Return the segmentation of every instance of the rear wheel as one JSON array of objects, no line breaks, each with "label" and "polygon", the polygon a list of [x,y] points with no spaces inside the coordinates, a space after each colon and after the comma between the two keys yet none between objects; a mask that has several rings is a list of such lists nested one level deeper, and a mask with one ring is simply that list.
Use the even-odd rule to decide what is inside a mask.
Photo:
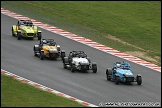
[{"label": "rear wheel", "polygon": [[38,56],[37,55],[34,51],[34,56]]},{"label": "rear wheel", "polygon": [[65,56],[65,52],[61,52],[61,59],[63,60],[66,55]]},{"label": "rear wheel", "polygon": [[38,40],[42,40],[41,39],[42,35],[41,37],[41,32],[38,32]]},{"label": "rear wheel", "polygon": [[57,50],[60,51],[62,49],[59,47],[57,47]]},{"label": "rear wheel", "polygon": [[34,56],[37,56],[35,49],[35,45],[33,49],[34,51]]},{"label": "rear wheel", "polygon": [[66,64],[64,62],[63,65],[64,69],[67,69]]},{"label": "rear wheel", "polygon": [[68,64],[69,63],[68,58],[69,57],[64,57],[63,60],[63,66],[66,70],[67,68],[66,64]]}]

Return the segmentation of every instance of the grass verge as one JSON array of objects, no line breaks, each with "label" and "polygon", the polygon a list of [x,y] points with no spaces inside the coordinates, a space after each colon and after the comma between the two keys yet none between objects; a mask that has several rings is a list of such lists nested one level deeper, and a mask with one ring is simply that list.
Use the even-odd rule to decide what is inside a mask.
[{"label": "grass verge", "polygon": [[1,74],[1,107],[87,107],[85,106],[80,104],[74,101],[72,101],[63,97],[58,96],[52,93],[41,90],[27,84],[25,84],[17,80],[5,75]]}]

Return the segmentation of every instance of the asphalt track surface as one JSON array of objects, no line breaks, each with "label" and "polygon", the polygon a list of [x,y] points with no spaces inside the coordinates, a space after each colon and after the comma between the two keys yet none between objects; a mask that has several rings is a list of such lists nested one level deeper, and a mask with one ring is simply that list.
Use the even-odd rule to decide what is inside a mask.
[{"label": "asphalt track surface", "polygon": [[42,30],[42,34],[43,38],[50,38],[54,39],[60,45],[62,50],[65,50],[67,56],[71,50],[81,50],[85,51],[90,58],[92,62],[96,62],[98,70],[96,74],[91,71],[87,72],[79,72],[73,73],[69,70],[63,68],[63,64],[61,60],[41,60],[37,57],[34,56],[33,50],[33,46],[39,43],[36,37],[34,40],[29,40],[23,39],[18,41],[16,37],[11,36],[11,29],[12,25],[16,24],[17,20],[7,16],[1,13],[1,69],[3,69],[30,80],[61,92],[93,104],[98,106],[102,101],[103,103],[110,102],[160,102],[161,105],[161,73],[135,63],[128,61],[130,63],[133,71],[135,75],[139,73],[142,75],[142,85],[137,85],[136,81],[132,84],[123,84],[115,85],[114,82],[108,81],[106,79],[106,68],[110,68],[113,62],[118,61],[127,61],[121,58],[111,55],[88,46],[69,39],[40,28]]}]

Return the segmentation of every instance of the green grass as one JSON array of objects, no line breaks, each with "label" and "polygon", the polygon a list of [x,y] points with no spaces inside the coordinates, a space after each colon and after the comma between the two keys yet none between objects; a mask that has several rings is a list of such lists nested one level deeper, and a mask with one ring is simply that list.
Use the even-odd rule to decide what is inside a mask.
[{"label": "green grass", "polygon": [[[17,13],[40,21],[68,31],[78,35],[84,37],[88,38],[97,42],[113,48],[122,52],[131,51],[137,51],[146,52],[148,56],[153,58],[157,60],[157,62],[150,61],[156,64],[161,66],[161,1],[78,1],[21,1],[2,1],[0,7],[5,8]],[[109,34],[130,44],[136,46],[136,48],[110,39],[105,37]],[[143,50],[138,49],[142,48]]]},{"label": "green grass", "polygon": [[27,84],[25,84],[21,82],[18,80],[12,78],[8,76],[4,75],[1,74],[1,107],[87,107],[85,106],[80,104],[74,101],[72,101],[63,97],[57,96],[55,94],[41,90]]}]

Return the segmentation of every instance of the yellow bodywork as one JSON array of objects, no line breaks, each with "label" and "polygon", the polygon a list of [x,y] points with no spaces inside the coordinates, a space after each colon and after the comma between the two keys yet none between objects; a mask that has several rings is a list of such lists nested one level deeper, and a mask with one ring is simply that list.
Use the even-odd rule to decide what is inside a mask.
[{"label": "yellow bodywork", "polygon": [[[49,49],[53,49],[57,51],[58,51],[56,46],[42,46],[42,50],[44,50],[44,53],[46,57],[49,57],[49,52],[48,51]],[[56,56],[58,53],[59,52],[55,53],[57,52],[51,54],[55,57],[56,57]]]},{"label": "yellow bodywork", "polygon": [[23,35],[28,37],[26,33],[31,33],[38,34],[36,33],[41,32],[41,30],[38,30],[37,26],[28,27],[26,26],[20,26],[20,29],[18,29],[18,26],[14,25],[12,27],[14,34],[17,34],[17,32],[21,32]]}]

